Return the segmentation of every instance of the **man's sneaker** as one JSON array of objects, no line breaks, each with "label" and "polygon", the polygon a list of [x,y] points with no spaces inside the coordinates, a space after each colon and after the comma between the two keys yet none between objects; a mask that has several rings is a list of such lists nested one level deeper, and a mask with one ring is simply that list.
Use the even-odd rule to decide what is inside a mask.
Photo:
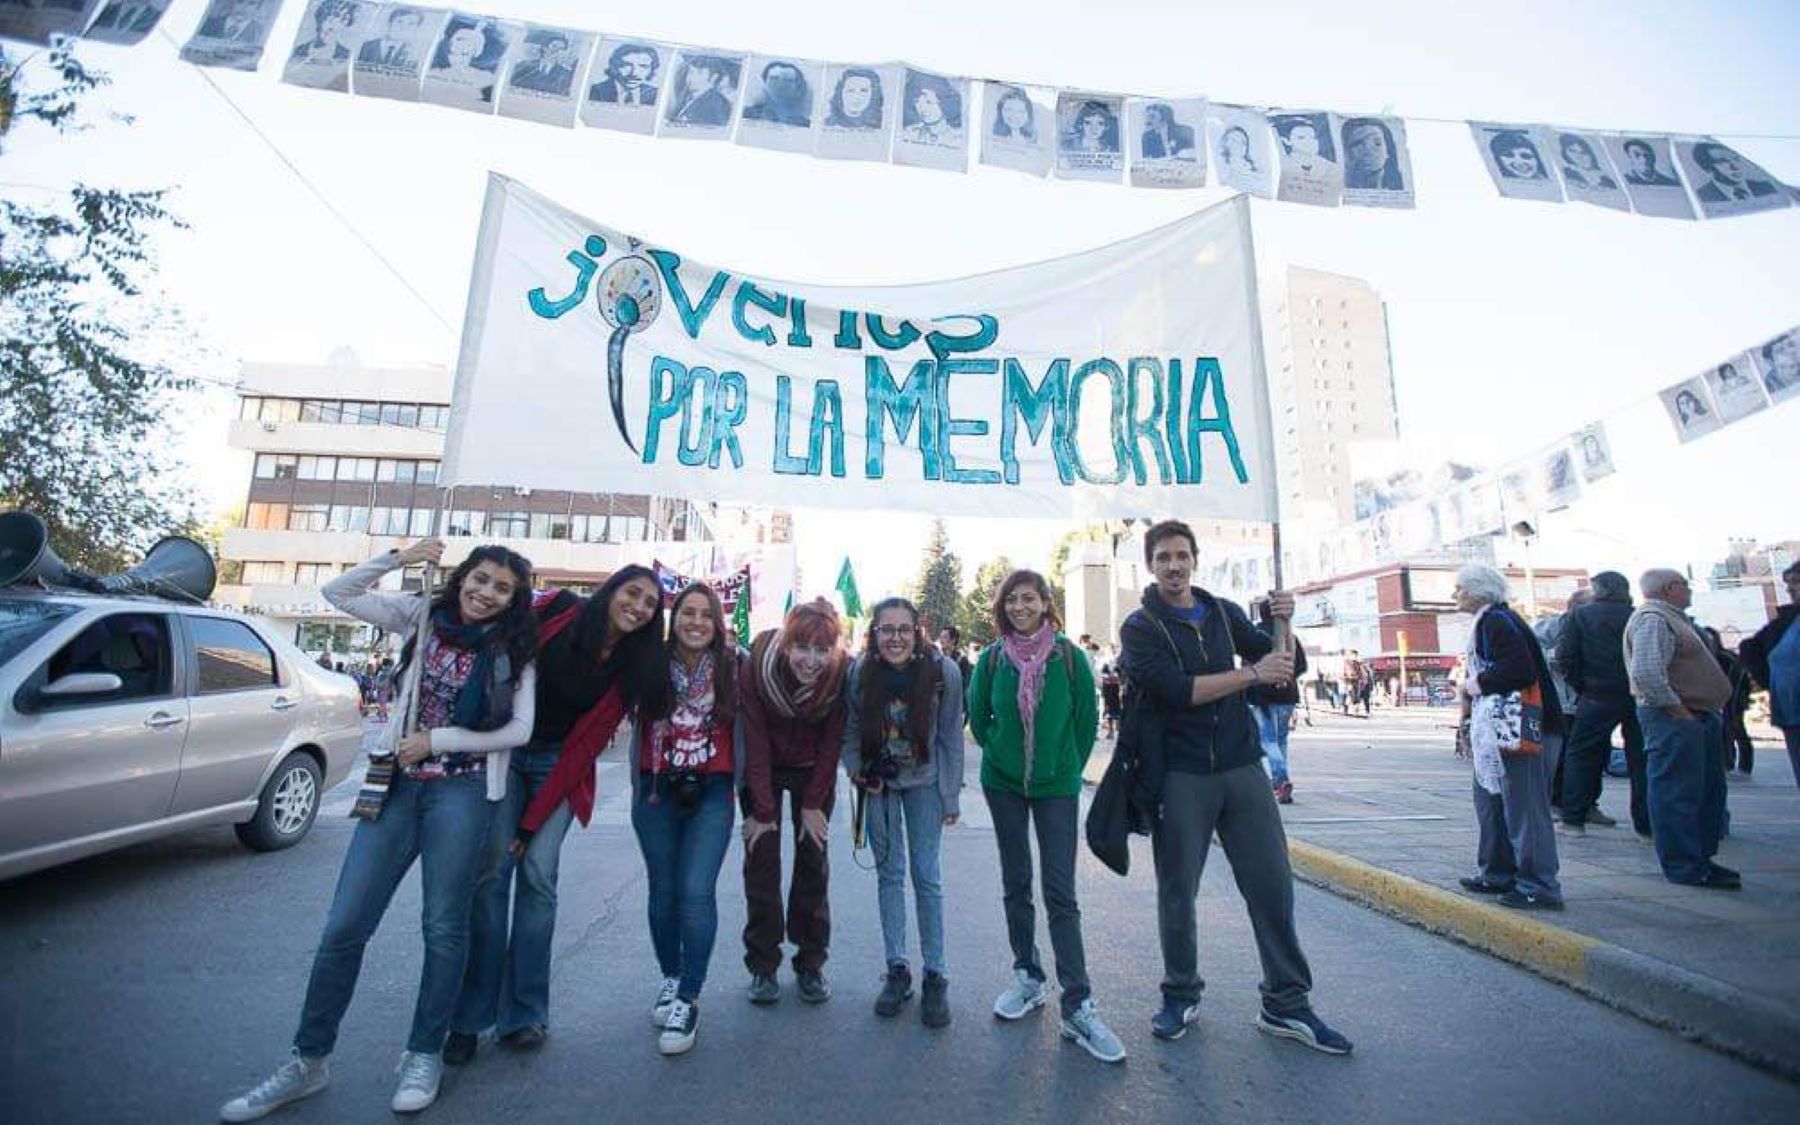
[{"label": "man's sneaker", "polygon": [[679,1055],[691,1049],[697,1036],[698,1013],[697,1004],[677,998],[671,1004],[666,1024],[659,1038],[658,1049],[665,1056]]},{"label": "man's sneaker", "polygon": [[819,1004],[830,1000],[831,992],[821,972],[815,971],[801,971],[796,974],[798,996],[802,1002],[810,1004]]},{"label": "man's sneaker", "polygon": [[1713,889],[1736,890],[1741,889],[1742,883],[1741,875],[1734,870],[1714,864],[1697,885]]},{"label": "man's sneaker", "polygon": [[437,1100],[442,1078],[442,1060],[440,1055],[408,1051],[403,1054],[398,1070],[399,1080],[391,1102],[391,1109],[397,1113],[417,1113],[427,1108]]},{"label": "man's sneaker", "polygon": [[1151,1029],[1154,1036],[1165,1041],[1179,1040],[1191,1025],[1197,1022],[1199,1013],[1199,1003],[1179,1000],[1165,996],[1161,1008],[1151,1021]]},{"label": "man's sneaker", "polygon": [[329,1063],[327,1057],[309,1058],[296,1053],[272,1074],[251,1090],[225,1104],[220,1111],[221,1120],[228,1122],[247,1122],[262,1118],[280,1107],[314,1094],[323,1089],[329,1082]]},{"label": "man's sneaker", "polygon": [[1530,893],[1514,888],[1500,895],[1496,900],[1499,905],[1517,910],[1541,910],[1560,911],[1565,908],[1562,899],[1539,894]]},{"label": "man's sneaker", "polygon": [[468,1064],[474,1057],[477,1052],[478,1038],[475,1034],[452,1032],[447,1037],[443,1052],[443,1062],[449,1066],[460,1066]]},{"label": "man's sneaker", "polygon": [[1091,999],[1085,999],[1074,1012],[1062,1019],[1061,1034],[1079,1045],[1094,1057],[1106,1063],[1121,1063],[1126,1057],[1125,1047],[1101,1019]]},{"label": "man's sneaker", "polygon": [[1309,1009],[1283,1016],[1271,1012],[1265,1007],[1260,1012],[1256,1022],[1259,1029],[1268,1034],[1293,1039],[1315,1050],[1332,1055],[1347,1055],[1353,1050],[1351,1042],[1327,1025]]},{"label": "man's sneaker", "polygon": [[677,998],[679,989],[679,980],[675,978],[666,978],[662,981],[651,1011],[652,1025],[659,1029],[666,1026],[670,1009]]},{"label": "man's sneaker", "polygon": [[748,998],[752,1003],[760,1005],[772,1005],[780,999],[780,986],[772,974],[758,973],[753,974],[748,989]]},{"label": "man's sneaker", "polygon": [[1046,1001],[1047,989],[1045,983],[1032,975],[1027,969],[1015,969],[1014,981],[996,1000],[993,1006],[995,1016],[1007,1020],[1017,1020],[1042,1007]]},{"label": "man's sneaker", "polygon": [[1278,804],[1288,805],[1293,803],[1293,787],[1291,781],[1283,781],[1276,788],[1275,793]]},{"label": "man's sneaker", "polygon": [[1586,832],[1586,824],[1583,822],[1562,820],[1558,820],[1555,825],[1555,829],[1558,834],[1574,837],[1585,836]]},{"label": "man's sneaker", "polygon": [[897,1016],[905,1002],[912,997],[912,981],[908,967],[901,962],[891,966],[885,975],[883,987],[874,1004],[875,1015],[885,1018]]},{"label": "man's sneaker", "polygon": [[1588,808],[1584,822],[1589,826],[1602,827],[1616,827],[1618,823],[1616,819],[1603,812],[1598,806]]},{"label": "man's sneaker", "polygon": [[510,1032],[500,1038],[501,1044],[514,1051],[529,1051],[541,1048],[548,1039],[548,1028],[540,1024],[531,1024]]},{"label": "man's sneaker", "polygon": [[943,974],[927,970],[923,980],[921,1002],[921,1018],[924,1025],[933,1029],[947,1027],[952,1020],[947,998],[947,979]]},{"label": "man's sneaker", "polygon": [[1503,895],[1513,890],[1513,884],[1494,884],[1479,876],[1467,876],[1458,879],[1460,886],[1472,893],[1487,895]]}]

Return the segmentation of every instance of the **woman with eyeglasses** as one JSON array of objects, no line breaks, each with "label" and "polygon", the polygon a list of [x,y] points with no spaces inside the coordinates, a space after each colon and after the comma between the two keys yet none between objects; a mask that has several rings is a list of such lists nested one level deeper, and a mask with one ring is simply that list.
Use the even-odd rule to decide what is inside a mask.
[{"label": "woman with eyeglasses", "polygon": [[[780,629],[765,631],[753,641],[740,694],[745,730],[744,785],[740,794],[744,815],[745,964],[751,974],[748,999],[757,1004],[773,1004],[781,996],[775,973],[781,962],[783,935],[797,948],[792,960],[800,1000],[814,1005],[831,996],[822,972],[830,940],[827,845],[845,718],[843,690],[847,658],[840,645],[840,619],[829,603],[819,600],[793,607]],[[792,882],[784,916],[781,887],[781,806],[784,796],[789,804],[794,847]]]},{"label": "woman with eyeglasses", "polygon": [[848,673],[843,755],[845,770],[864,796],[864,822],[877,867],[878,899],[887,970],[874,1010],[881,1018],[895,1017],[914,992],[906,953],[905,880],[910,859],[924,974],[920,1019],[929,1028],[949,1025],[940,853],[942,828],[959,820],[963,765],[963,692],[958,666],[938,654],[920,634],[917,608],[905,598],[891,597],[877,603],[865,648]]}]

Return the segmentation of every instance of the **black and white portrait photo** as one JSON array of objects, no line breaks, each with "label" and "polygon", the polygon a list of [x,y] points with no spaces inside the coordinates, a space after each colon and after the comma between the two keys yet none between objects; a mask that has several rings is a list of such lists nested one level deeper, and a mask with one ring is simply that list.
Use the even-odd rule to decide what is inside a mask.
[{"label": "black and white portrait photo", "polygon": [[902,100],[899,123],[894,140],[891,160],[897,164],[962,172],[967,170],[968,128],[968,79],[907,67],[904,71]]},{"label": "black and white portrait photo", "polygon": [[1702,377],[1693,377],[1660,391],[1659,396],[1675,428],[1678,438],[1685,443],[1720,429],[1724,423],[1710,398]]},{"label": "black and white portrait photo", "polygon": [[302,18],[283,70],[282,80],[288,84],[343,92],[348,90],[351,59],[371,29],[374,5],[354,0],[313,0]]},{"label": "black and white portrait photo", "polygon": [[1635,211],[1642,215],[1693,220],[1696,216],[1686,190],[1677,176],[1669,138],[1660,136],[1630,136],[1609,134],[1604,137],[1607,152],[1621,172],[1623,184]]},{"label": "black and white portrait photo", "polygon": [[1470,122],[1470,128],[1479,153],[1499,193],[1507,198],[1561,203],[1564,197],[1560,181],[1551,171],[1545,155],[1548,145],[1544,132],[1538,126],[1476,122]]},{"label": "black and white portrait photo", "polygon": [[412,101],[419,100],[422,74],[432,49],[449,18],[449,12],[400,4],[386,4],[372,14],[370,32],[356,51],[352,74],[352,94]]},{"label": "black and white portrait photo", "polygon": [[1689,141],[1677,139],[1674,143],[1675,153],[1693,188],[1702,214],[1709,219],[1787,207],[1790,199],[1779,183],[1761,167],[1728,146],[1710,138]]},{"label": "black and white portrait photo", "polygon": [[1258,109],[1215,103],[1209,103],[1208,118],[1211,163],[1219,184],[1262,198],[1274,198],[1276,164],[1272,134],[1266,117]]},{"label": "black and white portrait photo", "polygon": [[522,35],[522,27],[456,11],[452,14],[441,33],[424,74],[421,95],[422,101],[490,115],[494,112],[496,87],[513,42]]},{"label": "black and white portrait photo", "polygon": [[1168,99],[1131,98],[1127,103],[1128,134],[1131,145],[1131,184],[1140,187],[1185,189],[1204,187],[1206,180],[1207,154],[1206,117],[1208,104],[1204,98]]},{"label": "black and white portrait photo", "polygon": [[1603,423],[1594,422],[1571,435],[1571,443],[1584,482],[1590,484],[1611,475],[1614,469],[1610,448]]},{"label": "black and white portrait photo", "polygon": [[1026,88],[1012,83],[989,81],[984,84],[984,115],[981,124],[981,163],[1042,177],[1049,174],[1054,158],[1054,116],[1048,106],[1032,97]]},{"label": "black and white portrait photo", "polygon": [[1337,207],[1342,200],[1343,172],[1334,140],[1333,115],[1326,112],[1273,111],[1267,116],[1280,150],[1280,174],[1277,199],[1318,206]]},{"label": "black and white portrait photo", "polygon": [[1724,423],[1731,423],[1764,409],[1770,404],[1749,353],[1741,353],[1703,372],[1702,377]]},{"label": "black and white portrait photo", "polygon": [[81,34],[98,4],[98,0],[0,0],[0,38],[47,45],[54,36],[76,36]]},{"label": "black and white portrait photo", "polygon": [[1123,127],[1122,123],[1124,99],[1120,96],[1063,91],[1056,98],[1057,150],[1056,173],[1059,179],[1110,182],[1120,182],[1124,170]]},{"label": "black and white portrait photo", "polygon": [[1568,446],[1558,446],[1544,455],[1542,463],[1541,493],[1543,511],[1555,511],[1567,507],[1579,498],[1581,490],[1581,480],[1578,474],[1575,456]]},{"label": "black and white portrait photo", "polygon": [[254,71],[259,64],[278,6],[275,0],[211,0],[196,32],[181,49],[180,58],[196,65]]},{"label": "black and white portrait photo", "polygon": [[752,56],[746,68],[747,80],[737,137],[739,144],[796,152],[811,152],[814,146],[814,132],[818,122],[817,103],[823,71],[822,63],[784,57]]},{"label": "black and white portrait photo", "polygon": [[897,87],[894,67],[862,64],[828,64],[824,70],[822,89],[824,93],[823,117],[815,143],[815,154],[823,158],[886,161],[888,157],[895,106],[890,92]]},{"label": "black and white portrait photo", "polygon": [[506,80],[500,94],[498,110],[500,115],[566,127],[574,127],[578,100],[594,45],[594,36],[587,32],[555,27],[528,26],[516,44],[506,66]]},{"label": "black and white portrait photo", "polygon": [[1600,137],[1571,131],[1553,130],[1552,135],[1557,168],[1568,200],[1623,211],[1631,211],[1631,204],[1621,184],[1621,177],[1612,164]]},{"label": "black and white portrait photo", "polygon": [[84,35],[86,39],[122,45],[131,45],[139,42],[154,29],[172,0],[108,0]]},{"label": "black and white portrait photo", "polygon": [[1772,401],[1780,403],[1800,393],[1800,328],[1796,328],[1761,345],[1752,351],[1753,360],[1759,372],[1764,390]]},{"label": "black and white portrait photo", "polygon": [[707,140],[728,140],[741,87],[745,62],[745,56],[721,52],[682,50],[677,53],[671,79],[663,99],[660,134]]},{"label": "black and white portrait photo", "polygon": [[580,107],[580,120],[586,125],[646,135],[655,133],[658,101],[662,91],[671,52],[669,48],[651,41],[602,36],[594,50],[592,68],[587,78],[586,95]]},{"label": "black and white portrait photo", "polygon": [[1412,173],[1404,120],[1397,117],[1365,117],[1342,118],[1339,133],[1343,155],[1344,204],[1375,207],[1411,208],[1414,204]]}]

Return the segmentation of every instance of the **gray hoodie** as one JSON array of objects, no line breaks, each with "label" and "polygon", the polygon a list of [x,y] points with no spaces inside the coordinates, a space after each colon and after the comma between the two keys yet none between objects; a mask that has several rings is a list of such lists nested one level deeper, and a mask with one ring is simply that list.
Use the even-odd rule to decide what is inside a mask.
[{"label": "gray hoodie", "polygon": [[[888,784],[897,789],[915,788],[928,784],[937,784],[946,815],[960,816],[959,794],[963,783],[964,759],[964,715],[961,673],[955,663],[934,652],[927,657],[937,662],[940,680],[932,717],[933,741],[927,761],[906,763],[896,779]],[[846,773],[854,779],[862,770],[860,725],[861,717],[861,673],[865,661],[881,658],[864,655],[853,661],[846,674],[845,692],[847,709],[842,757]]]}]

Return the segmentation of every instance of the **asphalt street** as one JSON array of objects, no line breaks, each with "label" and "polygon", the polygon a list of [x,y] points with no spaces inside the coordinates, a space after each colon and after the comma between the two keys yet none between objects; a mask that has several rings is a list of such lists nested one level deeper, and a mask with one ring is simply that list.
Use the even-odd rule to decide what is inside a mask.
[{"label": "asphalt street", "polygon": [[[1202,968],[1208,981],[1200,1026],[1180,1043],[1158,1043],[1148,1032],[1160,975],[1147,844],[1136,844],[1133,875],[1121,880],[1083,853],[1080,885],[1095,998],[1131,1053],[1124,1066],[1105,1066],[1059,1038],[1053,1006],[1015,1026],[994,1020],[989,1005],[1010,976],[994,845],[978,789],[965,790],[966,824],[949,830],[944,852],[954,1026],[936,1033],[919,1025],[916,1003],[894,1022],[870,1013],[882,966],[873,873],[857,868],[843,814],[833,824],[833,1001],[813,1009],[797,1003],[784,967],[782,1003],[764,1010],[746,1003],[739,937],[744,915],[736,844],[721,879],[721,928],[695,1050],[675,1060],[659,1057],[647,1012],[658,979],[644,919],[644,880],[617,764],[605,764],[596,825],[571,835],[564,853],[550,1043],[533,1056],[484,1047],[472,1066],[452,1073],[429,1121],[909,1122],[948,1120],[1393,1122],[1726,1121],[1735,1123],[1800,1121],[1800,1088],[1597,1004],[1537,977],[1303,885],[1297,890],[1299,927],[1314,969],[1316,1008],[1357,1043],[1353,1057],[1329,1058],[1254,1030],[1259,972],[1251,936],[1222,854],[1215,850],[1202,893]],[[310,960],[351,828],[339,790],[310,838],[291,851],[258,857],[238,847],[229,829],[205,830],[0,884],[0,1118],[13,1125],[58,1122],[200,1122],[282,1060],[293,1031]],[[387,1103],[411,1011],[420,961],[417,874],[409,877],[370,949],[324,1093],[269,1118],[278,1122],[392,1122]]]}]

